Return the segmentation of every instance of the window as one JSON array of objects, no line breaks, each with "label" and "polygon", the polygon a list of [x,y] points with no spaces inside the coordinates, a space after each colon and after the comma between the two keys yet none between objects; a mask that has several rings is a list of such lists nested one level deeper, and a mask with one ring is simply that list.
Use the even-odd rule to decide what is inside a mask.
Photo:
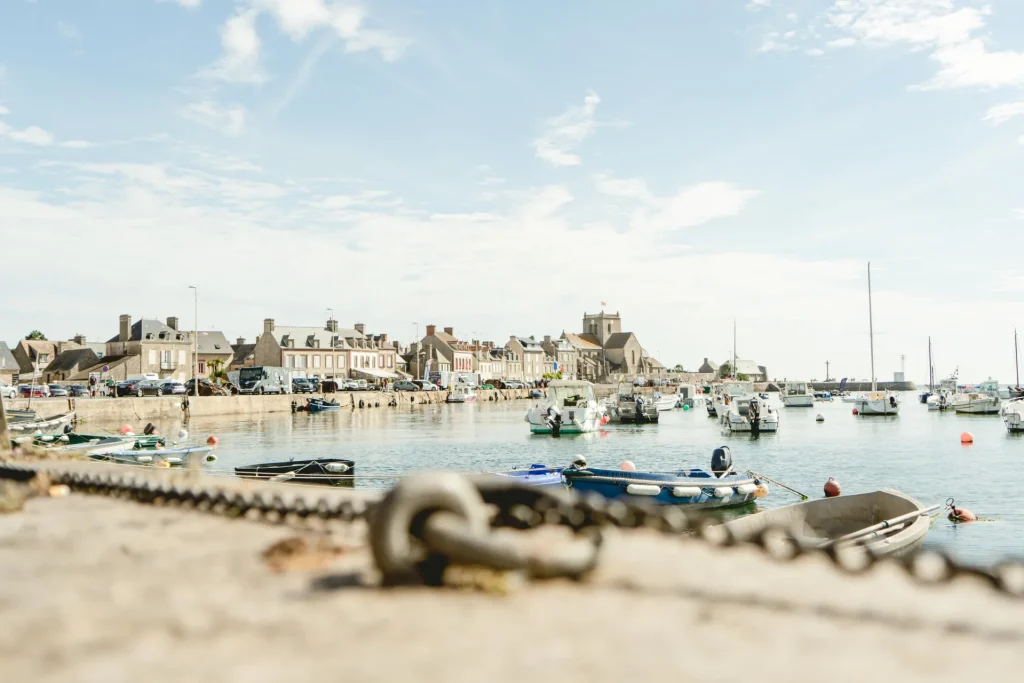
[{"label": "window", "polygon": [[608,334],[611,334],[611,326],[610,322],[607,326],[607,330]]},{"label": "window", "polygon": [[328,370],[333,368],[333,356],[328,354],[325,358],[325,366]]},{"label": "window", "polygon": [[319,355],[316,355],[311,357],[313,362],[312,365],[313,368],[320,368],[321,362],[321,356]]},{"label": "window", "polygon": [[178,355],[178,363],[183,366],[186,362],[186,352],[183,350],[179,350]]},{"label": "window", "polygon": [[345,366],[345,357],[343,356],[339,356],[338,359],[338,368],[342,370]]},{"label": "window", "polygon": [[394,357],[392,356],[388,356],[388,360],[387,367],[389,368],[393,368],[394,366]]},{"label": "window", "polygon": [[206,365],[205,361],[199,361],[198,364],[198,370],[199,374],[205,374],[206,370]]},{"label": "window", "polygon": [[307,367],[307,357],[304,355],[297,355],[296,358],[296,367],[303,369]]},{"label": "window", "polygon": [[292,355],[286,355],[285,358],[285,367],[291,368],[295,367],[295,357]]},{"label": "window", "polygon": [[154,349],[149,349],[149,364],[154,366],[157,362],[157,351]]}]

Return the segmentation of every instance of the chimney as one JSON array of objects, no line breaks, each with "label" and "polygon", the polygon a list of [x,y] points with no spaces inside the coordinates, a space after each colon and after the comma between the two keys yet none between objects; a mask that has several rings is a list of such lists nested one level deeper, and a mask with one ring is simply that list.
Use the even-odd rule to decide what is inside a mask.
[{"label": "chimney", "polygon": [[388,340],[388,336],[385,332],[380,335],[380,340],[379,340],[382,347]]},{"label": "chimney", "polygon": [[264,320],[264,334],[272,334],[275,328],[275,323],[274,319],[269,318]]},{"label": "chimney", "polygon": [[86,339],[85,335],[77,334],[73,339],[74,343],[83,347],[86,343]]},{"label": "chimney", "polygon": [[395,341],[394,343],[393,341],[393,346],[397,352],[401,352],[401,348],[400,343],[399,341]]},{"label": "chimney", "polygon": [[354,329],[358,331],[361,334],[365,334],[365,325],[362,323],[357,323],[354,325]]},{"label": "chimney", "polygon": [[326,325],[326,330],[335,333],[338,331],[338,324],[337,320],[332,319],[328,319]]},{"label": "chimney", "polygon": [[551,336],[549,335],[545,335],[544,338],[544,342],[548,344],[552,343],[551,342]]},{"label": "chimney", "polygon": [[443,328],[445,333],[453,337],[455,337],[454,332],[452,327],[446,327],[444,328]]},{"label": "chimney", "polygon": [[173,330],[178,331],[178,317],[168,317],[166,320],[166,325]]},{"label": "chimney", "polygon": [[243,337],[238,337],[236,340],[236,345],[241,345],[245,344],[245,338]]},{"label": "chimney", "polygon": [[434,336],[436,332],[436,325],[427,325],[426,328],[426,336],[431,337],[429,336]]},{"label": "chimney", "polygon": [[121,315],[119,318],[119,329],[118,342],[125,342],[130,341],[131,333],[131,315]]}]

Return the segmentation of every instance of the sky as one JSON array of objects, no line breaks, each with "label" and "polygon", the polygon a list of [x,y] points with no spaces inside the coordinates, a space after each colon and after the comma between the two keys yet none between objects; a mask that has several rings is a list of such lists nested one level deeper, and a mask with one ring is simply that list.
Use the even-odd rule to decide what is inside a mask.
[{"label": "sky", "polygon": [[454,327],[457,337],[488,339],[579,332],[583,312],[618,311],[647,350],[667,364],[695,369],[705,357],[721,362],[731,355],[735,320],[739,356],[766,365],[772,377],[823,379],[827,360],[835,377],[870,377],[867,265],[871,261],[876,376],[887,380],[905,362],[908,378],[926,382],[928,337],[932,337],[936,374],[1014,382],[1013,327],[1024,327],[1024,6],[1020,0],[569,0],[439,0],[429,3],[396,0],[0,0],[0,271],[7,288],[0,300],[0,338],[12,344],[36,328],[52,339],[115,336],[119,314],[193,321],[196,286],[199,326],[254,340],[266,317],[288,325],[319,325],[329,316],[408,342],[428,324]]}]

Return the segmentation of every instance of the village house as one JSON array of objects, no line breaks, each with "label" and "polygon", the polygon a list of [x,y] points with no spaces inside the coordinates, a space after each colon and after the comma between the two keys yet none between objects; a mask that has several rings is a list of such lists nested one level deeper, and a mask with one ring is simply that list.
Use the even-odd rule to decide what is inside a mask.
[{"label": "village house", "polygon": [[486,341],[481,343],[473,341],[473,355],[474,371],[478,374],[480,382],[499,381],[504,379],[503,370],[503,355],[495,346],[493,342]]},{"label": "village house", "polygon": [[[759,366],[755,361],[740,359],[736,359],[736,368],[727,374],[734,377],[740,374],[744,375],[749,381],[756,382],[763,382],[767,381],[767,372],[765,366]],[[722,367],[705,357],[702,365],[698,368],[697,372],[702,375],[707,375],[709,379],[717,378],[722,371]],[[722,364],[731,367],[733,362],[731,359]]]},{"label": "village house", "polygon": [[83,369],[91,367],[100,362],[100,358],[92,348],[82,347],[63,351],[42,371],[43,383],[59,382],[66,381],[79,374]]},{"label": "village house", "polygon": [[14,385],[14,377],[20,373],[20,367],[17,360],[11,351],[6,342],[0,341],[0,380],[6,384],[10,385]]},{"label": "village house", "polygon": [[550,371],[554,373],[561,372],[563,379],[576,379],[578,371],[578,355],[573,345],[565,337],[563,332],[562,338],[554,339],[549,335],[544,336],[541,346],[552,363],[552,367]]},{"label": "village house", "polygon": [[525,382],[535,382],[541,380],[545,372],[545,356],[543,348],[537,343],[533,337],[520,337],[512,335],[504,347],[520,359],[520,376],[513,374],[508,377],[512,379],[519,379]]},{"label": "village house", "polygon": [[246,343],[245,338],[240,337],[236,339],[236,344],[232,345],[232,358],[228,366],[229,371],[237,370],[246,367],[255,367],[255,343]]},{"label": "village house", "polygon": [[[234,358],[234,351],[225,335],[218,331],[198,331],[198,343],[193,346],[198,358],[197,371],[200,378],[209,379],[212,373],[219,368],[224,371],[228,371],[228,366]],[[194,335],[190,332],[185,334],[191,343]]]},{"label": "village house", "polygon": [[165,323],[155,319],[141,319],[132,324],[130,315],[120,315],[118,335],[106,342],[106,353],[98,365],[111,367],[116,362],[118,368],[125,371],[116,374],[155,374],[161,379],[185,380],[191,377],[192,343],[186,334],[178,329],[178,317],[168,317]]},{"label": "village house", "polygon": [[337,320],[329,319],[324,327],[276,326],[274,319],[264,320],[264,333],[258,338],[253,351],[253,366],[285,367],[299,377],[316,377],[322,379],[346,378],[376,380],[398,378],[398,344],[389,342],[386,334],[367,336],[363,323],[358,323],[352,328],[339,328]]},{"label": "village house", "polygon": [[[431,324],[426,326],[426,334],[420,342],[425,351],[429,350],[431,358],[439,361],[443,359],[450,368],[450,372],[460,375],[474,373],[474,346],[468,342],[457,340],[452,327],[447,327],[439,332],[436,326]],[[431,365],[431,372],[441,372],[440,363]]]},{"label": "village house", "polygon": [[19,365],[19,373],[24,379],[29,380],[33,377],[42,378],[42,372],[56,357],[58,353],[57,343],[52,341],[21,339],[12,352]]}]

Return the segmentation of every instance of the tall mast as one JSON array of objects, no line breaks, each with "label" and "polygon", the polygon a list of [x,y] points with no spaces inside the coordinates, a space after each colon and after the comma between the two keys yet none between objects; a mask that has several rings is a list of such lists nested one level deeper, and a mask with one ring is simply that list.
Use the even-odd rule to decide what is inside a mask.
[{"label": "tall mast", "polygon": [[869,332],[870,340],[871,360],[872,392],[877,391],[877,384],[875,374],[873,336],[873,318],[872,305],[871,274],[870,263],[869,261],[867,266],[868,280],[869,308]]},{"label": "tall mast", "polygon": [[732,373],[734,378],[738,380],[738,371],[736,365],[737,358],[736,357],[736,320],[734,317],[734,337],[733,354]]},{"label": "tall mast", "polygon": [[1015,357],[1016,379],[1016,385],[1019,389],[1020,386],[1019,365],[1019,352],[1017,332],[1015,327]]},{"label": "tall mast", "polygon": [[929,392],[934,392],[934,367],[932,357],[932,346],[930,337],[929,335],[928,341],[929,375]]}]

